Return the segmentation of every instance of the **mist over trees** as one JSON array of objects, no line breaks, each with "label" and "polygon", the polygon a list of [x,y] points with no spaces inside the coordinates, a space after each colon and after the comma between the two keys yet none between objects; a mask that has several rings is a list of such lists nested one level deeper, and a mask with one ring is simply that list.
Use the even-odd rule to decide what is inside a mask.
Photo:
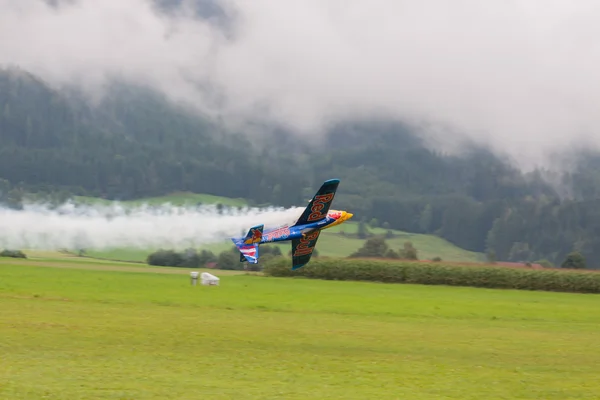
[{"label": "mist over trees", "polygon": [[342,180],[335,208],[352,210],[357,221],[413,232],[438,235],[465,249],[495,254],[497,260],[534,262],[543,258],[559,266],[571,252],[579,252],[592,268],[600,264],[600,173],[600,157],[593,154],[580,154],[576,168],[557,179],[564,189],[560,194],[542,178],[544,170],[525,174],[485,149],[473,147],[460,156],[446,155],[428,148],[411,129],[401,124],[383,121],[348,121],[332,127],[322,142],[312,137],[296,137],[277,131],[255,137],[225,130],[217,125],[171,104],[155,92],[123,84],[115,84],[101,104],[93,106],[77,93],[59,93],[25,71],[12,69],[0,71],[0,202],[18,209],[23,198],[33,193],[56,202],[63,201],[73,194],[123,200],[186,191],[245,198],[257,205],[270,203],[283,206],[304,205],[323,180],[335,177]]}]

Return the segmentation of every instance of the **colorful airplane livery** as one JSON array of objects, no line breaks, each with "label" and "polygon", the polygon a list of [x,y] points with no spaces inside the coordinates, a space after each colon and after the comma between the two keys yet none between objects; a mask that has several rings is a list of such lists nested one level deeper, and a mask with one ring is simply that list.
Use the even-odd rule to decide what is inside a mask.
[{"label": "colorful airplane livery", "polygon": [[325,181],[294,225],[281,227],[264,231],[264,224],[251,227],[245,238],[235,238],[231,239],[240,252],[240,262],[248,261],[253,264],[258,263],[260,244],[291,240],[292,254],[292,270],[297,269],[307,264],[311,257],[321,231],[344,222],[352,218],[353,214],[345,211],[329,210],[340,182],[339,178]]}]

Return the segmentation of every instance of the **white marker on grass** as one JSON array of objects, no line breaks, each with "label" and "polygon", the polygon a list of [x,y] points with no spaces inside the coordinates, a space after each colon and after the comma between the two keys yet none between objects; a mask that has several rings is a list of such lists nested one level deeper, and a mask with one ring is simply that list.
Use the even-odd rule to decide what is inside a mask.
[{"label": "white marker on grass", "polygon": [[204,271],[201,275],[203,285],[219,285],[219,283],[220,279],[217,277],[209,273],[205,272]]},{"label": "white marker on grass", "polygon": [[195,271],[192,271],[191,273],[190,271],[191,283],[194,287],[195,286],[197,285],[198,275],[199,277],[199,272]]}]

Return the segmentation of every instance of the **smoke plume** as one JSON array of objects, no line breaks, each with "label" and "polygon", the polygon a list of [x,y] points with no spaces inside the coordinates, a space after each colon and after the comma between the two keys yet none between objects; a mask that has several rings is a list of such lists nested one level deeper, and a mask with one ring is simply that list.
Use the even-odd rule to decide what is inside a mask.
[{"label": "smoke plume", "polygon": [[265,229],[295,222],[302,212],[302,208],[280,209],[254,209],[250,208],[222,210],[221,214],[215,206],[204,206],[196,208],[177,207],[166,204],[161,206],[122,207],[118,205],[102,207],[98,206],[77,206],[68,203],[57,208],[51,208],[39,205],[28,205],[22,210],[0,208],[0,248],[58,250],[124,248],[155,249],[160,248],[181,249],[200,246],[209,243],[228,241],[230,237],[245,236],[251,226],[265,223]]}]

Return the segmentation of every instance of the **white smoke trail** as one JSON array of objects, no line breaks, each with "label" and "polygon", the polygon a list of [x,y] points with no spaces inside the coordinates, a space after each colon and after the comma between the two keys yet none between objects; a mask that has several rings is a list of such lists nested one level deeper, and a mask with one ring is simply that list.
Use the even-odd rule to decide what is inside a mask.
[{"label": "white smoke trail", "polygon": [[261,209],[251,208],[223,210],[221,214],[214,205],[190,208],[167,205],[157,206],[124,207],[120,205],[104,206],[77,206],[71,203],[67,203],[55,209],[44,205],[26,205],[23,210],[0,208],[0,248],[11,249],[35,249],[44,250],[77,249],[138,248],[145,249],[164,248],[181,249],[189,247],[197,247],[202,244],[226,241],[230,238],[245,235],[250,227],[261,223],[265,224],[265,229],[285,224],[292,224],[300,215],[304,208],[279,208]]}]

